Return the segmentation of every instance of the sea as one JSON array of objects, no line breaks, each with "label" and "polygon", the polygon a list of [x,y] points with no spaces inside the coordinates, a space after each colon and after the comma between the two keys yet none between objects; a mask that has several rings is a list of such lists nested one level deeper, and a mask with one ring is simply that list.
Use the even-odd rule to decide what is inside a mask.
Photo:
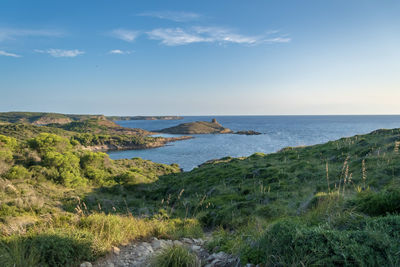
[{"label": "sea", "polygon": [[[170,164],[177,163],[185,171],[189,171],[208,160],[217,159],[229,156],[234,157],[249,156],[257,152],[266,153],[272,153],[289,146],[302,146],[318,144],[344,137],[348,137],[359,134],[365,134],[378,129],[385,129],[400,128],[400,115],[345,115],[341,116],[187,116],[180,120],[143,120],[117,121],[116,123],[124,127],[137,128],[153,131],[177,125],[181,123],[197,121],[211,121],[214,117],[223,126],[234,131],[245,130],[253,130],[263,134],[260,135],[213,134],[193,135],[193,139],[186,140],[169,143],[164,147],[140,150],[112,151],[108,153],[111,159],[133,158],[137,157],[160,163]],[[159,136],[171,137],[180,135],[160,134]]]}]

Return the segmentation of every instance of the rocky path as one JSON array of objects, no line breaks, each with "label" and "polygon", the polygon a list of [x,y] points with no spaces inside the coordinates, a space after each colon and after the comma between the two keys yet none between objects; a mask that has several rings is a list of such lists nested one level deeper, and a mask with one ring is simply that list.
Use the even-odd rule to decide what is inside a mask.
[{"label": "rocky path", "polygon": [[112,253],[92,264],[86,261],[79,266],[84,267],[131,267],[142,267],[149,266],[153,256],[164,248],[174,245],[180,245],[188,247],[192,251],[197,254],[202,263],[202,266],[209,267],[227,267],[240,266],[239,260],[237,258],[223,252],[215,253],[210,254],[204,247],[204,240],[198,239],[184,238],[180,240],[166,240],[154,238],[147,242],[134,242],[127,246],[120,248],[114,247]]}]

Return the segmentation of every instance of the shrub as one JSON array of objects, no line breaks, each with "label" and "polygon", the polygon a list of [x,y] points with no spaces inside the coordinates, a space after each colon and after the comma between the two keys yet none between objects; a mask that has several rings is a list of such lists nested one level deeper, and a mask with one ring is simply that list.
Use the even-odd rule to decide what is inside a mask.
[{"label": "shrub", "polygon": [[42,155],[43,155],[49,152],[64,152],[69,151],[73,148],[69,140],[63,137],[54,134],[46,133],[41,133],[36,137],[29,140],[28,143],[30,147],[36,150]]},{"label": "shrub", "polygon": [[11,168],[6,175],[7,178],[10,179],[27,179],[31,178],[31,173],[24,167],[20,165],[16,165],[12,167]]},{"label": "shrub", "polygon": [[384,215],[387,213],[393,213],[400,212],[400,189],[396,188],[389,189],[377,192],[376,193],[369,190],[364,192],[359,193],[356,202],[359,210],[367,214],[376,216],[377,215]]},{"label": "shrub", "polygon": [[45,166],[56,169],[55,177],[52,177],[55,182],[60,183],[66,186],[71,187],[75,187],[86,184],[86,180],[80,176],[80,166],[79,164],[80,160],[77,156],[70,152],[62,154],[58,152],[47,152],[44,157],[44,162]]},{"label": "shrub", "polygon": [[201,263],[197,256],[193,252],[189,251],[186,247],[173,245],[162,250],[159,254],[154,257],[152,261],[152,266],[157,267],[200,267]]}]

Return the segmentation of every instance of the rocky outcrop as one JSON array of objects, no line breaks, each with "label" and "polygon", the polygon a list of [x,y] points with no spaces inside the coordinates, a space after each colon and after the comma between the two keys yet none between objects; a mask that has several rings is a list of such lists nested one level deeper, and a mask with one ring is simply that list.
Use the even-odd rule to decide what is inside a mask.
[{"label": "rocky outcrop", "polygon": [[262,133],[258,132],[252,130],[249,130],[245,131],[239,131],[235,132],[235,134],[244,135],[262,135],[260,134]]},{"label": "rocky outcrop", "polygon": [[46,117],[44,116],[37,120],[32,123],[32,124],[36,125],[40,125],[57,124],[66,124],[71,122],[72,120],[69,118],[56,118]]},{"label": "rocky outcrop", "polygon": [[156,132],[174,134],[218,134],[233,133],[233,131],[227,128],[225,128],[220,124],[218,123],[216,119],[214,119],[210,122],[203,121],[199,121],[193,122],[180,124],[176,126],[168,128],[163,129]]}]

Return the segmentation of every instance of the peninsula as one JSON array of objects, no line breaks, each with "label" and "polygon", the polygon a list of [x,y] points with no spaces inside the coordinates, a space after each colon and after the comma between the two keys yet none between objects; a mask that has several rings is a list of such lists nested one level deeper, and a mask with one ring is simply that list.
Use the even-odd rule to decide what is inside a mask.
[{"label": "peninsula", "polygon": [[250,130],[248,131],[239,131],[235,132],[228,128],[223,127],[214,117],[211,122],[201,121],[192,122],[179,124],[179,125],[159,130],[157,132],[163,133],[176,134],[230,134],[253,135],[258,135],[262,133]]}]

